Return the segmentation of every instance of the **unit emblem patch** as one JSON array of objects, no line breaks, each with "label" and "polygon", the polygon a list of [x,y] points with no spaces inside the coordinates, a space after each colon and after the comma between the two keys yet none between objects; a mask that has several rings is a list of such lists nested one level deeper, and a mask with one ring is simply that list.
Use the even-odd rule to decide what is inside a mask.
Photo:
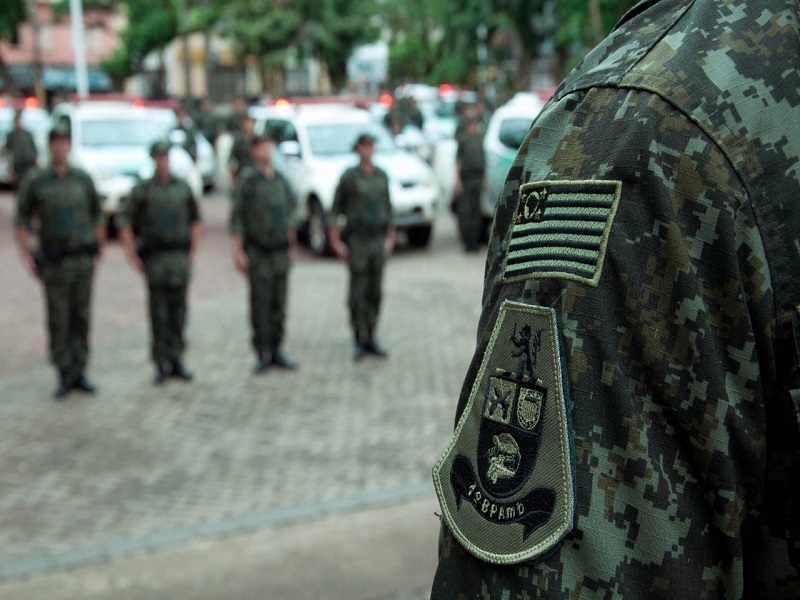
[{"label": "unit emblem patch", "polygon": [[477,557],[493,563],[508,564],[536,558],[551,550],[572,529],[574,510],[572,462],[561,355],[555,312],[551,309],[507,301],[502,306],[468,401],[449,446],[433,469],[434,482],[445,521],[461,544]]},{"label": "unit emblem patch", "polygon": [[598,286],[607,242],[621,193],[621,181],[544,181],[527,183],[520,187],[517,206],[505,259],[503,279],[507,282],[530,278],[563,278]]}]

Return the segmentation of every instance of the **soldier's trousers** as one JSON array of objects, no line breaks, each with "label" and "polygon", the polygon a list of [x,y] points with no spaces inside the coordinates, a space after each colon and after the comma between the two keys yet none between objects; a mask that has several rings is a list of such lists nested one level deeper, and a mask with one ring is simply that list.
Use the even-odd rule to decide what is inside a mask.
[{"label": "soldier's trousers", "polygon": [[483,224],[483,219],[480,209],[480,202],[482,190],[482,179],[467,179],[463,181],[463,192],[457,201],[457,212],[460,234],[463,242],[466,247],[477,247],[478,243],[480,242]]},{"label": "soldier's trousers", "polygon": [[83,373],[87,364],[89,352],[88,338],[89,334],[91,292],[93,276],[93,261],[91,257],[70,257],[58,262],[45,265],[42,270],[46,302],[49,342],[50,359],[63,375],[73,378]]},{"label": "soldier's trousers", "polygon": [[181,359],[185,347],[184,334],[187,311],[187,286],[173,287],[155,287],[149,286],[149,309],[151,324],[151,355],[153,361],[158,367]]},{"label": "soldier's trousers", "polygon": [[289,259],[286,251],[276,251],[269,253],[254,251],[248,253],[250,296],[250,315],[252,331],[252,345],[258,354],[281,344],[284,336],[284,328],[288,282],[288,271]]},{"label": "soldier's trousers", "polygon": [[365,332],[371,332],[376,328],[382,296],[382,281],[384,266],[386,261],[385,248],[385,235],[380,235],[353,235],[349,241],[349,264],[350,274],[349,297],[349,307],[352,327],[357,336]]}]

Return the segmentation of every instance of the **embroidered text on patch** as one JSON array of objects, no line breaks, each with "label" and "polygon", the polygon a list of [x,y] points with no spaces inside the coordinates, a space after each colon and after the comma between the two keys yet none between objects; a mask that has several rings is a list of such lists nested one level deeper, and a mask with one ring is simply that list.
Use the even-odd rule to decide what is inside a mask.
[{"label": "embroidered text on patch", "polygon": [[567,279],[598,286],[607,242],[621,193],[621,181],[544,181],[527,183],[520,187],[517,207],[505,261],[503,278],[506,282],[524,279],[550,277]]},{"label": "embroidered text on patch", "polygon": [[572,453],[569,440],[564,383],[555,314],[552,309],[506,301],[501,308],[466,407],[449,447],[434,468],[434,482],[447,525],[465,548],[483,560],[504,564],[535,558],[552,549],[572,529],[574,504],[572,477]]}]

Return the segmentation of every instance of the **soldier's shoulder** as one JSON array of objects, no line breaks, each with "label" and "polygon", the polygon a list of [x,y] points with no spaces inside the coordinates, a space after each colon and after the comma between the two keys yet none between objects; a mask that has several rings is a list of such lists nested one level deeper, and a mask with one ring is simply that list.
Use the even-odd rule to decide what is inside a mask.
[{"label": "soldier's shoulder", "polygon": [[72,176],[84,182],[93,183],[93,181],[89,173],[82,168],[73,166],[70,169]]}]

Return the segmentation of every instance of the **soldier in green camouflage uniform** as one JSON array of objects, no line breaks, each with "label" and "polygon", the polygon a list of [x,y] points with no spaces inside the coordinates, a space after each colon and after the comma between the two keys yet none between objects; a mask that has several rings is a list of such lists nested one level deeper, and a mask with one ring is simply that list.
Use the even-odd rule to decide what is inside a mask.
[{"label": "soldier in green camouflage uniform", "polygon": [[295,368],[295,363],[280,350],[283,340],[289,265],[289,249],[296,246],[295,212],[296,200],[286,178],[272,167],[272,139],[266,135],[253,136],[251,149],[254,165],[242,171],[233,194],[233,203],[229,228],[234,262],[239,270],[248,276],[250,291],[250,315],[253,334],[252,341],[257,357],[254,373],[262,373],[270,364],[289,369]]},{"label": "soldier in green camouflage uniform", "polygon": [[5,150],[6,154],[10,156],[13,169],[14,180],[18,183],[23,179],[26,173],[37,165],[37,150],[33,137],[30,132],[24,129],[22,125],[23,110],[20,110],[15,113],[14,122],[14,128],[6,135]]},{"label": "soldier in green camouflage uniform", "polygon": [[561,85],[523,142],[500,197],[491,238],[477,348],[458,404],[456,433],[433,473],[444,517],[432,599],[621,598],[800,598],[800,432],[800,276],[800,109],[800,64],[797,1],[653,0],[639,4]]},{"label": "soldier in green camouflage uniform", "polygon": [[392,219],[388,177],[384,171],[372,163],[374,148],[374,139],[369,133],[358,136],[354,149],[359,154],[359,164],[346,170],[343,174],[336,189],[332,211],[332,224],[328,231],[332,249],[340,259],[348,261],[350,273],[349,304],[351,323],[354,333],[354,358],[359,361],[367,352],[384,358],[388,353],[374,337],[382,294],[382,277],[387,255],[394,251],[395,231]]},{"label": "soldier in green camouflage uniform", "polygon": [[177,121],[177,125],[174,127],[174,131],[181,133],[183,138],[180,145],[184,148],[191,157],[196,162],[198,153],[194,126],[189,124],[187,111],[182,107],[178,107],[175,111]]},{"label": "soldier in green camouflage uniform", "polygon": [[254,120],[249,114],[245,113],[240,117],[240,126],[233,134],[233,141],[228,163],[232,179],[235,182],[239,175],[245,168],[253,166],[252,158],[250,154],[250,147],[254,132]]},{"label": "soldier in green camouflage uniform", "polygon": [[[43,281],[45,291],[51,359],[60,373],[54,397],[63,398],[73,389],[92,393],[96,389],[85,375],[89,351],[90,300],[95,263],[99,256],[100,245],[106,234],[98,195],[88,174],[69,165],[70,135],[67,128],[54,128],[49,137],[50,167],[28,172],[19,187],[15,231],[18,252],[26,270]],[[40,247],[37,253],[31,250],[29,240],[32,225],[38,229]]]},{"label": "soldier in green camouflage uniform", "polygon": [[473,252],[478,249],[483,225],[483,218],[480,208],[480,200],[484,182],[485,164],[483,148],[484,135],[478,131],[478,116],[471,116],[466,120],[465,129],[458,141],[456,160],[456,176],[455,183],[456,209],[461,237],[467,252]]},{"label": "soldier in green camouflage uniform", "polygon": [[159,384],[171,375],[190,381],[193,375],[181,363],[185,345],[183,334],[187,313],[187,292],[190,279],[192,260],[198,248],[202,231],[198,204],[186,182],[169,173],[168,143],[156,142],[151,149],[151,155],[156,164],[155,176],[136,185],[118,218],[119,235],[129,261],[136,270],[145,274],[148,286],[152,341],[151,355],[156,368],[154,383]]}]

